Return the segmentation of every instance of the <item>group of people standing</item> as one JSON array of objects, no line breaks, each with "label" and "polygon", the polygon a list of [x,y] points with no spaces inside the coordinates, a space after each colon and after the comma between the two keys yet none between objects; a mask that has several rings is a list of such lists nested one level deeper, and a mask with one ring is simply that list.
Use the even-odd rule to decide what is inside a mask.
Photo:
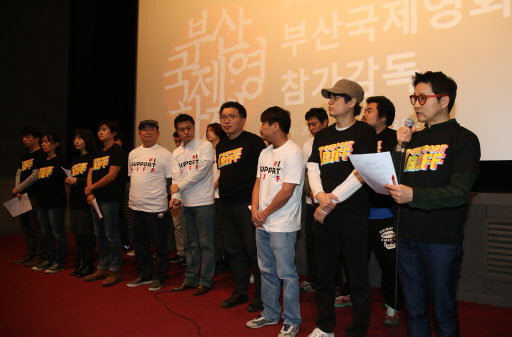
[{"label": "group of people standing", "polygon": [[[427,72],[413,76],[414,94],[410,96],[418,121],[425,123],[425,130],[403,127],[396,132],[389,128],[395,117],[394,104],[384,96],[368,97],[361,122],[355,119],[362,111],[365,90],[357,83],[345,78],[321,93],[328,101],[328,114],[337,122],[329,126],[327,112],[321,108],[312,108],[304,116],[313,137],[301,148],[287,137],[292,123],[290,113],[277,105],[261,113],[261,137],[244,130],[248,112],[239,102],[226,102],[219,109],[219,122],[208,126],[205,141],[196,136],[195,119],[184,113],[175,117],[174,126],[182,144],[172,153],[157,143],[160,134],[158,121],[142,120],[138,129],[142,144],[127,155],[113,140],[119,128],[116,122],[99,123],[98,138],[103,145],[94,152],[94,137],[90,131],[78,129],[73,143],[81,155],[72,161],[70,177],[64,174],[65,164],[58,152],[60,141],[55,134],[40,134],[31,129],[23,131],[23,141],[28,150],[21,162],[13,194],[28,193],[41,223],[44,247],[32,212],[22,215],[22,226],[27,239],[27,255],[17,262],[53,274],[64,269],[67,245],[64,227],[65,185],[71,188],[69,204],[72,225],[75,232],[79,262],[75,274],[87,281],[103,280],[102,286],[112,286],[121,280],[121,244],[118,221],[126,174],[130,179],[129,208],[133,211],[134,238],[138,277],[126,285],[132,287],[148,284],[151,291],[161,290],[166,281],[169,259],[168,233],[172,219],[169,211],[180,209],[183,254],[187,265],[183,282],[172,291],[192,290],[195,297],[210,292],[217,261],[225,255],[234,280],[233,294],[220,304],[226,309],[249,302],[248,290],[252,273],[255,285],[255,295],[246,310],[261,313],[245,324],[252,329],[284,322],[278,337],[296,336],[301,322],[299,291],[316,291],[318,320],[310,337],[332,337],[336,322],[335,307],[352,306],[352,323],[346,330],[346,336],[365,336],[369,325],[370,307],[368,259],[373,250],[382,270],[381,288],[386,304],[385,324],[398,324],[403,301],[407,310],[409,336],[430,336],[429,305],[432,301],[438,336],[459,336],[459,327],[455,292],[463,235],[464,211],[478,167],[480,149],[477,137],[448,116],[455,101],[457,84],[442,72]],[[387,186],[390,196],[379,195],[366,186],[348,158],[352,155],[387,151],[392,153],[399,181]],[[309,280],[300,285],[295,263],[295,244],[301,225],[305,225]],[[99,256],[96,270],[92,268],[95,245],[94,232],[98,241]],[[343,290],[338,290],[343,268],[348,278]],[[306,194],[305,224],[301,224],[302,200]],[[155,248],[156,272],[152,270],[152,244]],[[279,303],[282,283],[283,309]],[[400,283],[396,281],[397,260]]]}]

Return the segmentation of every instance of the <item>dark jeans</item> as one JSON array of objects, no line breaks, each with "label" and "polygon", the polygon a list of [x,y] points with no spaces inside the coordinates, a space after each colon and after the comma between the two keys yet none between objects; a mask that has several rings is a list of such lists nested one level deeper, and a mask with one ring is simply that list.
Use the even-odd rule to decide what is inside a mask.
[{"label": "dark jeans", "polygon": [[323,331],[329,333],[333,332],[336,322],[334,307],[335,291],[336,286],[335,282],[339,261],[343,257],[345,264],[348,278],[352,286],[352,323],[346,330],[346,336],[352,337],[357,336],[365,336],[369,325],[370,303],[368,261],[368,213],[354,208],[337,206],[325,219],[324,224],[317,223],[315,230],[316,238],[317,272],[318,280],[316,289],[318,313],[317,327]]},{"label": "dark jeans", "polygon": [[39,207],[38,211],[39,219],[42,229],[46,254],[46,260],[52,263],[56,263],[60,266],[64,266],[66,260],[68,244],[65,229],[65,208],[47,208]]},{"label": "dark jeans", "polygon": [[255,297],[261,297],[261,275],[258,265],[255,232],[255,228],[252,223],[250,210],[248,209],[249,203],[243,203],[233,204],[232,201],[221,199],[219,209],[222,222],[222,229],[224,241],[224,246],[233,276],[234,282],[234,291],[242,293],[247,292],[250,282],[250,270],[252,267],[256,292]]},{"label": "dark jeans", "polygon": [[429,313],[429,306],[431,302],[433,308],[438,337],[455,337],[460,335],[459,322],[457,308],[456,289],[462,253],[462,244],[440,244],[408,240],[398,237],[398,261],[399,275],[402,287],[407,313],[407,328],[409,337],[431,337]]},{"label": "dark jeans", "polygon": [[307,261],[308,271],[307,280],[315,285],[317,283],[316,266],[315,240],[315,233],[314,229],[315,227],[314,212],[315,210],[312,205],[306,203],[305,208],[305,221],[306,243],[306,247]]},{"label": "dark jeans", "polygon": [[97,202],[103,218],[99,219],[93,207],[91,209],[95,230],[95,232],[98,242],[99,255],[97,268],[101,270],[109,270],[113,272],[119,272],[121,267],[121,261],[122,255],[119,224],[119,211],[120,203],[116,202]]},{"label": "dark jeans", "polygon": [[[383,296],[385,300],[385,304],[392,308],[401,311],[403,304],[403,299],[400,284],[396,277],[396,228],[393,226],[394,218],[388,218],[384,219],[368,219],[369,228],[368,244],[368,259],[370,259],[372,251],[374,253],[382,272],[380,288]],[[350,295],[350,282],[347,281],[342,292],[343,295]]]},{"label": "dark jeans", "polygon": [[153,279],[152,274],[152,266],[153,260],[151,252],[151,241],[156,245],[156,254],[155,259],[157,268],[155,278],[163,283],[167,278],[169,259],[168,235],[169,229],[172,225],[172,219],[168,211],[162,219],[158,218],[158,213],[151,213],[132,210],[134,227],[134,237],[135,253],[137,264],[137,269],[139,276],[144,280],[149,280]]},{"label": "dark jeans", "polygon": [[215,262],[217,263],[221,262],[225,256],[222,231],[221,225],[222,223],[222,219],[220,219],[220,201],[217,197],[215,200],[215,209],[214,232],[214,242]]},{"label": "dark jeans", "polygon": [[31,257],[40,256],[38,257],[44,258],[44,253],[42,235],[41,227],[38,216],[38,206],[37,199],[33,197],[29,197],[32,206],[32,210],[27,212],[20,215],[21,228],[24,234],[26,239],[27,255]]}]

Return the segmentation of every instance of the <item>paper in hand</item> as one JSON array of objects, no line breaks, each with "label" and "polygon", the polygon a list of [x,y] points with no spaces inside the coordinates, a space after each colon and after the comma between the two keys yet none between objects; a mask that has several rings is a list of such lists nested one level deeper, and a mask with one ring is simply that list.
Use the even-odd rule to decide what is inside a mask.
[{"label": "paper in hand", "polygon": [[30,200],[27,194],[26,193],[21,196],[21,200],[20,200],[16,197],[4,203],[4,205],[10,213],[12,217],[15,217],[19,215],[29,211],[32,210],[32,206],[30,202]]},{"label": "paper in hand", "polygon": [[349,157],[354,167],[367,184],[376,192],[382,194],[389,195],[388,190],[383,186],[387,184],[395,184],[396,180],[396,174],[391,157],[390,152],[381,152],[383,153],[361,154],[354,154]]}]

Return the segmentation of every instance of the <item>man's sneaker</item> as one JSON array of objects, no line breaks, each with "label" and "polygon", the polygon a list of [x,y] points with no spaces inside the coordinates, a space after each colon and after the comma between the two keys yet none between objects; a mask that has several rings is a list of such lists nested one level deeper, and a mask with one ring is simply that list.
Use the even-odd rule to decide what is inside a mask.
[{"label": "man's sneaker", "polygon": [[44,261],[38,265],[33,267],[32,270],[35,271],[40,271],[45,270],[51,267],[52,265],[53,264],[48,261]]},{"label": "man's sneaker", "polygon": [[234,292],[231,297],[226,300],[222,302],[221,306],[224,308],[231,308],[233,307],[249,301],[249,298],[247,293]]},{"label": "man's sneaker", "polygon": [[334,337],[334,333],[328,333],[324,332],[320,329],[318,327],[313,330],[313,332],[307,337]]},{"label": "man's sneaker", "polygon": [[299,327],[297,326],[293,326],[288,324],[284,324],[281,330],[278,335],[278,337],[293,337],[298,333],[299,329]]},{"label": "man's sneaker", "polygon": [[128,256],[135,256],[135,250],[130,250],[132,251],[129,251],[125,254]]},{"label": "man's sneaker", "polygon": [[32,257],[28,255],[26,255],[21,258],[14,261],[13,260],[13,264],[19,265],[24,264],[30,260],[31,260]]},{"label": "man's sneaker", "polygon": [[256,318],[252,320],[247,322],[246,325],[249,328],[253,329],[262,327],[268,325],[275,325],[278,323],[279,319],[280,318],[278,318],[274,320],[269,320],[264,317],[261,314],[256,317]]},{"label": "man's sneaker", "polygon": [[138,286],[152,283],[152,281],[150,280],[144,280],[140,277],[133,280],[126,284],[129,287],[138,287]]},{"label": "man's sneaker", "polygon": [[45,274],[54,274],[59,272],[63,270],[64,270],[64,266],[60,265],[59,265],[56,263],[55,262],[52,266],[45,270]]},{"label": "man's sneaker", "polygon": [[303,292],[314,292],[315,290],[315,285],[312,283],[307,281],[303,281],[300,285],[300,291]]},{"label": "man's sneaker", "polygon": [[180,255],[176,255],[168,260],[170,261],[168,262],[173,263],[180,263],[186,259],[182,256]]},{"label": "man's sneaker", "polygon": [[387,305],[385,305],[386,307],[386,312],[384,318],[383,323],[387,325],[398,325],[399,323],[399,319],[400,311],[398,311],[394,309]]},{"label": "man's sneaker", "polygon": [[348,296],[339,296],[335,298],[335,301],[334,306],[340,308],[352,305],[350,295],[346,295]]},{"label": "man's sneaker", "polygon": [[154,292],[158,291],[162,289],[164,285],[164,282],[162,282],[159,280],[153,280],[151,283],[151,284],[148,289],[150,291]]}]

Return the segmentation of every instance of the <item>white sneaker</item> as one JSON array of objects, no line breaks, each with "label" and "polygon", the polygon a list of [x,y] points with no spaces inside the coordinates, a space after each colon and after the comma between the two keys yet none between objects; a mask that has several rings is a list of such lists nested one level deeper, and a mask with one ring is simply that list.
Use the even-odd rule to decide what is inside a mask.
[{"label": "white sneaker", "polygon": [[246,325],[249,328],[253,329],[262,327],[268,325],[274,325],[278,323],[279,319],[271,321],[272,320],[268,320],[260,314],[254,319],[247,322]]},{"label": "white sneaker", "polygon": [[313,330],[313,332],[307,337],[334,337],[334,333],[328,333],[324,332],[317,327]]}]

